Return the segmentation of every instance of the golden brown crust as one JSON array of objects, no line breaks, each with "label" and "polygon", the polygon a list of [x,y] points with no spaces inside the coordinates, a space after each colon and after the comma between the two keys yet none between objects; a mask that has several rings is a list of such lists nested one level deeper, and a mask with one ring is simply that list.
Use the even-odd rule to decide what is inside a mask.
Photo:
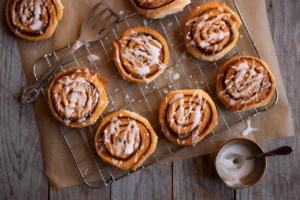
[{"label": "golden brown crust", "polygon": [[122,34],[118,42],[113,42],[114,50],[113,51],[114,62],[123,78],[129,81],[137,83],[149,83],[163,73],[165,67],[167,66],[169,58],[169,51],[168,46],[166,42],[162,36],[157,32],[149,28],[141,27],[136,27],[127,30]]},{"label": "golden brown crust", "polygon": [[95,145],[98,155],[106,162],[121,169],[126,170],[130,169],[135,170],[153,153],[156,147],[157,143],[157,136],[149,122],[141,116],[135,113],[124,110],[122,110],[110,114],[104,118],[99,127],[95,136]]},{"label": "golden brown crust", "polygon": [[265,62],[255,57],[249,56],[239,56],[230,59],[223,65],[219,71],[216,83],[216,90],[220,100],[226,107],[234,111],[245,110],[258,107],[263,106],[268,104],[272,98],[274,94],[276,85],[274,76]]},{"label": "golden brown crust", "polygon": [[185,146],[191,145],[195,145],[197,143],[212,131],[216,124],[217,120],[217,111],[214,102],[208,94],[202,90],[177,90],[169,93],[162,102],[160,106],[159,113],[159,122],[161,126],[163,133],[167,139],[173,143]]},{"label": "golden brown crust", "polygon": [[228,7],[222,3],[218,2],[208,2],[202,4],[194,9],[188,16],[185,21],[183,28],[184,42],[187,47],[187,49],[192,55],[201,60],[209,61],[213,61],[218,60],[221,58],[233,48],[238,40],[239,36],[239,32],[238,29],[242,23],[238,15]]},{"label": "golden brown crust", "polygon": [[68,126],[75,128],[80,128],[84,127],[89,126],[95,123],[100,116],[103,111],[106,107],[108,103],[107,96],[105,89],[105,85],[107,84],[107,80],[105,78],[93,71],[83,67],[77,68],[72,68],[59,73],[55,77],[52,81],[48,89],[48,101],[51,112],[56,119],[60,122]]},{"label": "golden brown crust", "polygon": [[180,12],[184,9],[184,7],[190,4],[190,0],[164,0],[166,1],[158,0],[147,1],[141,0],[131,0],[131,2],[138,13],[147,18],[154,19],[164,18],[165,16],[173,14]]},{"label": "golden brown crust", "polygon": [[8,0],[6,4],[5,14],[8,25],[11,31],[17,36],[21,38],[26,40],[37,41],[44,40],[52,36],[57,26],[59,20],[61,20],[63,13],[63,6],[59,0],[40,0],[28,2],[28,4],[26,0]]}]

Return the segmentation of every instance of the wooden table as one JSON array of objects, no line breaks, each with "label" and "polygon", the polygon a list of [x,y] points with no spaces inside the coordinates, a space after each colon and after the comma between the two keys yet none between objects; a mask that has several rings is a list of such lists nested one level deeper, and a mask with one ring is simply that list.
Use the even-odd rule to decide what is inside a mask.
[{"label": "wooden table", "polygon": [[269,160],[267,173],[259,184],[250,189],[236,190],[230,188],[220,181],[213,168],[212,156],[206,156],[149,168],[139,172],[100,190],[93,190],[83,185],[57,190],[51,190],[43,172],[43,163],[37,127],[34,117],[32,105],[21,105],[19,99],[22,89],[26,85],[26,81],[18,51],[16,40],[8,30],[3,14],[5,0],[0,0],[1,15],[0,36],[0,138],[0,199],[77,199],[181,199],[300,199],[300,137],[298,133],[300,129],[300,106],[299,102],[300,78],[300,1],[294,0],[267,0],[269,20],[284,83],[291,107],[297,136],[294,137],[262,143],[265,150],[284,145],[292,145],[295,149],[291,156],[281,157],[275,157]]}]

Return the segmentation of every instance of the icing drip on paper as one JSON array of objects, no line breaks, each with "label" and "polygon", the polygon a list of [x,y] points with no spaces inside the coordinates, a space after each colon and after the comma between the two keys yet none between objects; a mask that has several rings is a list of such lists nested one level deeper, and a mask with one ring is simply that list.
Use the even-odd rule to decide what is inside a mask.
[{"label": "icing drip on paper", "polygon": [[180,78],[180,74],[179,73],[175,73],[173,76],[173,80],[176,81]]},{"label": "icing drip on paper", "polygon": [[91,64],[96,61],[101,59],[99,57],[99,56],[93,54],[89,54],[91,55],[86,56],[86,58],[90,63]]},{"label": "icing drip on paper", "polygon": [[242,136],[246,137],[244,136],[246,136],[253,131],[259,130],[256,128],[252,128],[251,126],[251,122],[249,118],[246,122],[247,127],[244,131],[243,129]]}]

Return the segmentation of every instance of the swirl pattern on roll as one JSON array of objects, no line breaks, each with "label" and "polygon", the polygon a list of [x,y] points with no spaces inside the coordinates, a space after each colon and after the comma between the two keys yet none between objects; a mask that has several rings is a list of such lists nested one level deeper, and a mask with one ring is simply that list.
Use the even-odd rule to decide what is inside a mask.
[{"label": "swirl pattern on roll", "polygon": [[136,170],[152,153],[155,150],[157,142],[157,137],[153,129],[150,124],[146,119],[139,115],[128,111],[122,110],[113,113],[104,118],[100,126],[99,127],[95,137],[95,145],[98,155],[106,162],[121,169],[127,170],[129,169]]},{"label": "swirl pattern on roll", "polygon": [[162,73],[163,73],[165,67],[167,66],[169,58],[169,52],[167,44],[163,37],[158,33],[152,29],[141,27],[137,27],[126,30],[118,41],[113,43],[114,47],[114,61],[117,67],[124,79],[134,82],[139,83],[149,83]]},{"label": "swirl pattern on roll", "polygon": [[80,128],[94,124],[108,104],[107,95],[105,90],[105,86],[107,82],[107,80],[98,74],[93,71],[86,68],[72,68],[67,70],[56,75],[50,86],[48,90],[48,99],[51,111],[55,118],[66,125],[76,128]]},{"label": "swirl pattern on roll", "polygon": [[160,106],[159,113],[159,121],[163,132],[166,138],[173,143],[186,146],[187,145],[194,145],[211,132],[216,124],[217,120],[217,113],[215,105],[213,101],[208,94],[201,90],[176,90],[178,91],[173,91],[168,94],[163,101]]},{"label": "swirl pattern on roll", "polygon": [[9,27],[15,35],[24,39],[29,40],[36,41],[43,40],[48,38],[52,35],[55,30],[59,20],[61,20],[63,13],[63,6],[59,0],[8,0],[6,6],[6,17]]},{"label": "swirl pattern on roll", "polygon": [[219,71],[216,84],[217,89],[217,93],[222,103],[228,108],[234,111],[244,110],[265,105],[269,103],[275,91],[276,84],[275,83],[275,79],[265,62],[257,58],[249,56],[239,56],[231,59],[224,64]]},{"label": "swirl pattern on roll", "polygon": [[219,60],[221,58],[232,49],[238,40],[239,36],[239,32],[238,29],[241,25],[241,21],[237,14],[233,12],[230,8],[219,2],[209,2],[202,4],[194,9],[187,18],[184,25],[183,32],[185,45],[190,53],[197,58],[202,60],[211,61]]},{"label": "swirl pattern on roll", "polygon": [[189,0],[131,0],[131,2],[139,14],[143,15],[145,17],[152,19],[164,18],[165,16],[173,14],[180,12],[184,9],[184,7],[191,3],[191,1]]}]

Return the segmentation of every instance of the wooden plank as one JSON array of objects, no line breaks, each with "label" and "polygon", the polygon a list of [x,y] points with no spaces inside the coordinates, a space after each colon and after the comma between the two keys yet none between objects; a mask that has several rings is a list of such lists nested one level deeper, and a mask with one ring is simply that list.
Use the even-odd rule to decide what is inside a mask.
[{"label": "wooden plank", "polygon": [[[19,97],[26,81],[21,65],[15,40],[8,31],[2,15],[0,19],[0,88],[0,165],[0,199],[48,199],[48,185],[43,174],[42,162],[37,129],[35,124],[32,106],[28,105],[24,106],[19,104]],[[232,189],[226,187],[218,178],[214,171],[211,156],[202,157],[174,163],[172,179],[172,164],[153,167],[137,173],[115,183],[110,187],[99,190],[93,190],[83,185],[57,190],[50,190],[50,199],[59,199],[138,199],[224,199],[234,198],[234,193]],[[300,62],[299,39],[300,32],[298,19],[300,18],[300,2],[266,0],[269,5],[268,11],[271,28],[285,86],[291,106],[295,125],[296,133],[300,130],[300,124],[299,120],[300,108],[298,101],[298,95],[300,79],[298,75]],[[299,153],[299,148],[295,148],[295,152],[291,156],[285,157],[275,157],[269,159],[267,174],[259,184],[251,189],[236,190],[236,199],[296,199],[300,191],[300,175],[298,167],[300,162]],[[300,147],[300,136],[296,135],[296,137],[263,143],[263,147],[267,150],[285,144],[296,147]],[[0,9],[3,9],[5,1],[0,0]]]},{"label": "wooden plank", "polygon": [[50,192],[49,199],[54,200],[82,200],[84,199],[95,200],[104,199],[102,200],[110,199],[110,186],[100,189],[94,189],[90,188],[85,185],[82,184],[82,185],[75,186],[67,188],[59,189],[56,190],[50,189]]},{"label": "wooden plank", "polygon": [[157,199],[172,199],[172,163],[160,166],[154,166],[135,173],[124,178],[112,184],[111,199],[116,200],[120,199],[121,200],[141,199],[145,200],[150,199],[148,200]]},{"label": "wooden plank", "polygon": [[288,145],[295,147],[292,155],[283,157],[273,157],[268,159],[268,169],[266,174],[262,181],[256,186],[250,189],[240,190],[236,192],[237,199],[295,199],[299,198],[300,190],[300,178],[299,167],[300,159],[299,155],[300,151],[300,135],[296,133],[300,132],[300,115],[299,96],[300,70],[299,66],[300,62],[300,54],[299,47],[300,43],[299,39],[300,31],[299,21],[300,15],[299,11],[300,7],[300,1],[294,1],[292,2],[287,0],[283,1],[270,0],[266,0],[268,7],[268,14],[271,30],[278,59],[286,91],[291,108],[295,126],[296,136],[291,138],[287,138],[263,143],[263,148],[268,151],[281,145]]},{"label": "wooden plank", "polygon": [[[0,91],[0,167],[0,199],[48,199],[48,184],[43,172],[43,165],[40,145],[37,128],[34,117],[32,105],[21,105],[19,100],[22,88],[26,85],[26,81],[21,62],[15,38],[14,38],[6,26],[3,11],[0,16]],[[0,10],[4,11],[5,0],[0,0]]]},{"label": "wooden plank", "polygon": [[214,164],[214,155],[208,155],[196,158],[182,161],[175,162],[173,170],[173,199],[183,200],[198,199],[234,199],[234,189],[228,187],[222,182],[218,176],[215,171]]}]

